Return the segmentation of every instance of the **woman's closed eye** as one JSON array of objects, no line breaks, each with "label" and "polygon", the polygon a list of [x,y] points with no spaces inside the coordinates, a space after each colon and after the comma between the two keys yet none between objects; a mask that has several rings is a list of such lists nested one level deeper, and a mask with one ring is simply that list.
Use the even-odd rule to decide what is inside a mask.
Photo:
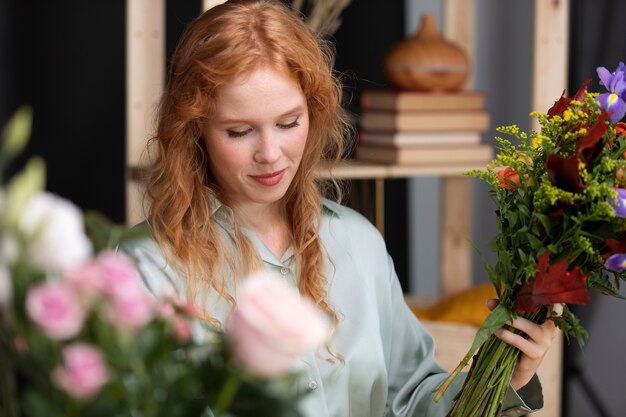
[{"label": "woman's closed eye", "polygon": [[227,132],[228,136],[232,138],[236,138],[245,136],[253,130],[252,128],[248,128],[243,130],[238,130],[228,129]]},{"label": "woman's closed eye", "polygon": [[[227,133],[229,137],[233,138],[237,138],[245,136],[254,130],[252,126],[244,129],[238,130],[240,129],[227,129]],[[297,117],[293,122],[287,123],[277,123],[276,126],[280,129],[289,129],[301,126]]]},{"label": "woman's closed eye", "polygon": [[277,127],[281,129],[289,129],[294,128],[300,125],[300,124],[297,117],[293,122],[285,124],[277,124]]}]

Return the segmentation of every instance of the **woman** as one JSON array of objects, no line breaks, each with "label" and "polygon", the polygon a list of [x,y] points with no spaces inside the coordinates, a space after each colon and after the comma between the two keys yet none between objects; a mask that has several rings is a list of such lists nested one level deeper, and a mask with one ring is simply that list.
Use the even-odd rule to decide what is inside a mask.
[{"label": "woman", "polygon": [[[149,288],[159,296],[172,287],[196,301],[209,323],[222,324],[236,302],[236,283],[258,267],[275,270],[323,309],[333,320],[332,336],[325,352],[307,355],[300,363],[306,378],[302,389],[310,389],[301,406],[307,416],[445,416],[456,389],[451,389],[439,403],[433,402],[432,392],[447,376],[434,360],[434,342],[407,307],[392,264],[380,234],[368,221],[354,211],[323,198],[315,173],[320,161],[337,164],[350,131],[347,115],[341,108],[341,87],[332,70],[332,54],[328,45],[316,39],[293,13],[279,1],[263,0],[230,1],[205,12],[187,28],[173,56],[169,79],[161,102],[154,148],[156,152],[147,190],[151,205],[150,224],[154,238],[123,248],[135,258]],[[535,396],[541,392],[534,374],[557,332],[551,321],[541,326],[519,319],[513,324],[530,336],[529,341],[502,330],[501,337],[524,352],[512,381],[506,410],[527,411],[537,407]]]}]

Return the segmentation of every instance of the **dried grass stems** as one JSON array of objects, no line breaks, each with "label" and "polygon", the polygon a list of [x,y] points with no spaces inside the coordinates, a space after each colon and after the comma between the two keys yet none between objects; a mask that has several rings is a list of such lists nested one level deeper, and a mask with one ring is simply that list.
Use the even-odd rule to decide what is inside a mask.
[{"label": "dried grass stems", "polygon": [[350,4],[351,0],[293,0],[291,7],[304,15],[306,24],[315,32],[324,37],[331,37],[337,30],[342,22],[340,15],[345,8]]}]

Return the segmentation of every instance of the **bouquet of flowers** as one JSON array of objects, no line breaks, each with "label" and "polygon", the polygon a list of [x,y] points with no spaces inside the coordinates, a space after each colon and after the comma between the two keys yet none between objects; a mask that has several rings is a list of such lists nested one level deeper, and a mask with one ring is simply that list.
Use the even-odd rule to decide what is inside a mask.
[{"label": "bouquet of flowers", "polygon": [[[99,215],[90,212],[86,216],[70,202],[42,190],[45,176],[43,160],[34,158],[6,184],[0,176],[0,415],[9,417],[26,416],[201,416],[209,410],[216,416],[298,416],[298,397],[292,365],[302,352],[316,347],[326,336],[327,320],[306,300],[277,278],[260,273],[244,280],[237,308],[223,331],[209,327],[201,329],[207,342],[200,343],[193,335],[201,325],[193,306],[172,292],[168,299],[158,300],[145,290],[132,260],[111,249],[123,240],[141,236],[143,231],[114,225]],[[22,151],[29,135],[31,114],[29,108],[21,108],[3,131],[0,146],[0,171]]]},{"label": "bouquet of flowers", "polygon": [[[626,277],[626,126],[621,120],[626,110],[626,66],[621,62],[613,73],[602,67],[597,69],[601,84],[609,91],[602,94],[587,91],[588,80],[571,99],[563,96],[545,113],[532,113],[541,126],[540,132],[522,133],[516,125],[499,128],[499,132],[517,138],[517,145],[505,138],[497,138],[499,150],[495,160],[484,170],[475,170],[467,173],[490,184],[490,192],[497,204],[496,219],[499,232],[490,244],[497,254],[497,262],[494,267],[484,260],[486,270],[498,294],[499,303],[480,328],[469,352],[438,390],[437,400],[476,352],[469,373],[450,413],[450,417],[499,416],[506,392],[520,351],[493,336],[494,331],[518,315],[539,323],[547,319],[553,320],[566,336],[575,336],[581,348],[588,335],[568,305],[590,302],[589,290],[620,298],[619,285]],[[564,312],[559,317],[553,315],[550,306],[555,303],[564,304]]]}]

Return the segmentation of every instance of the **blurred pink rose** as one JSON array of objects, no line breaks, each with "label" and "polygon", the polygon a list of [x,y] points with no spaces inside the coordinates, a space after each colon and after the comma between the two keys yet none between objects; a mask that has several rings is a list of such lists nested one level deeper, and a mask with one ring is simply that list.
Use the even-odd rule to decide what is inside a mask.
[{"label": "blurred pink rose", "polygon": [[327,334],[328,322],[321,312],[307,299],[302,298],[297,291],[275,276],[267,272],[258,272],[247,278],[241,286],[237,301],[237,306],[226,326],[226,332],[232,346],[234,360],[253,374],[270,377],[278,376],[289,371],[302,353],[316,348],[323,342]]},{"label": "blurred pink rose", "polygon": [[133,293],[128,293],[123,296],[119,296],[111,301],[109,308],[109,318],[116,327],[132,330],[136,330],[144,326],[153,319],[156,313],[156,306],[155,299],[145,291],[137,291]]},{"label": "blurred pink rose", "polygon": [[76,398],[85,399],[91,398],[99,392],[102,387],[109,380],[110,375],[101,353],[97,348],[86,344],[73,344],[65,347],[62,352],[63,358],[63,365],[55,369],[52,376],[54,382],[56,386]]},{"label": "blurred pink rose", "polygon": [[96,262],[103,274],[104,278],[104,287],[106,292],[115,298],[120,297],[134,296],[137,292],[146,292],[133,262],[126,256],[120,253],[110,251],[106,251],[98,255]]},{"label": "blurred pink rose", "polygon": [[81,329],[85,318],[85,312],[75,291],[68,285],[61,282],[46,282],[31,289],[28,293],[26,299],[26,310],[28,315],[36,324],[40,326],[49,337],[55,339],[66,339],[77,335]]},{"label": "blurred pink rose", "polygon": [[174,317],[176,313],[174,306],[169,302],[159,302],[156,307],[156,314],[159,318],[164,319],[166,320]]},{"label": "blurred pink rose", "polygon": [[90,301],[103,293],[105,289],[105,275],[96,261],[89,261],[76,268],[73,268],[64,272],[63,278],[78,290],[82,296]]},{"label": "blurred pink rose", "polygon": [[174,334],[178,340],[183,341],[189,341],[192,337],[192,332],[191,323],[185,318],[179,315],[177,315],[171,318],[170,322],[173,327]]}]

